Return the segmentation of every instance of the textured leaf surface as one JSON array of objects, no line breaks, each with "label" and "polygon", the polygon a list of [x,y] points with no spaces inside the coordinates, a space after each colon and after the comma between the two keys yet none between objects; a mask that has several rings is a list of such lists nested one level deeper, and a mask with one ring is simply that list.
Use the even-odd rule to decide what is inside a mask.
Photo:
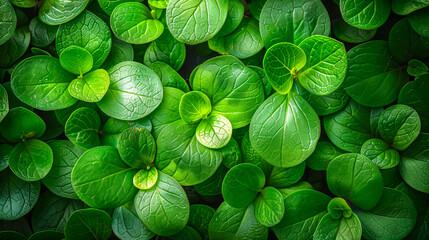
[{"label": "textured leaf surface", "polygon": [[355,27],[368,30],[375,29],[379,27],[385,23],[388,18],[390,14],[391,8],[391,1],[387,0],[358,0],[360,1],[352,0],[340,0],[340,8],[343,19],[349,24]]},{"label": "textured leaf surface", "polygon": [[136,174],[133,179],[134,186],[135,186],[139,189],[140,189],[144,190],[149,189],[155,185],[157,181],[158,177],[158,170],[154,167],[153,167],[149,169],[142,169],[138,172]]},{"label": "textured leaf surface", "polygon": [[189,92],[189,88],[188,84],[171,66],[166,63],[158,61],[151,63],[149,67],[159,76],[163,86],[166,87],[171,87],[179,89],[183,91],[184,92]]},{"label": "textured leaf surface", "polygon": [[227,145],[230,140],[232,136],[232,126],[229,120],[221,115],[210,115],[207,119],[203,119],[199,124],[196,130],[196,137],[199,142],[203,145],[209,148],[218,149],[223,147]]},{"label": "textured leaf surface", "polygon": [[136,128],[129,128],[121,133],[119,138],[118,147],[119,153],[123,161],[128,165],[133,168],[143,168],[150,165],[154,161],[156,152],[156,144],[154,139],[148,130],[144,128],[138,127]]},{"label": "textured leaf surface", "polygon": [[83,76],[73,80],[70,84],[68,88],[69,93],[74,97],[80,100],[87,102],[99,102],[104,96],[108,90],[110,82],[109,75],[107,71],[103,69],[98,69],[88,73]]},{"label": "textured leaf surface", "polygon": [[260,193],[257,197],[255,201],[255,217],[259,223],[267,227],[271,227],[279,223],[283,216],[285,211],[283,197],[280,192],[276,189],[272,187],[265,187]]},{"label": "textured leaf surface", "polygon": [[0,3],[0,11],[1,15],[0,22],[0,44],[2,44],[6,42],[13,34],[15,30],[17,23],[17,18],[14,10],[12,5],[11,4],[8,0],[1,0]]},{"label": "textured leaf surface", "polygon": [[238,58],[242,59],[250,57],[261,51],[264,46],[262,40],[259,30],[259,23],[256,19],[252,18],[243,18],[242,22],[237,27],[234,32],[226,36],[224,40],[225,48],[230,54]]},{"label": "textured leaf surface", "polygon": [[349,218],[334,219],[330,214],[325,214],[319,223],[315,231],[313,240],[360,240],[362,235],[362,227],[358,217],[354,214]]},{"label": "textured leaf surface", "polygon": [[14,63],[25,53],[29,46],[30,42],[31,35],[29,30],[25,27],[21,27],[16,29],[12,36],[10,37],[8,41],[1,45],[0,46],[0,52],[4,53],[0,59],[0,67],[8,67]]},{"label": "textured leaf surface", "polygon": [[186,48],[184,43],[178,41],[172,36],[170,32],[166,30],[160,37],[151,43],[145,53],[143,61],[144,61],[145,65],[149,66],[156,61],[160,61],[168,64],[177,71],[181,68],[184,63],[186,55]]},{"label": "textured leaf surface", "polygon": [[83,239],[88,239],[107,240],[110,236],[112,231],[111,226],[111,218],[105,211],[91,208],[75,211],[69,218],[65,227],[65,233],[66,239],[74,240]]},{"label": "textured leaf surface", "polygon": [[182,119],[186,122],[190,124],[199,122],[202,119],[206,119],[210,113],[212,109],[211,103],[209,98],[203,93],[198,91],[193,91],[183,95],[180,101],[179,110],[180,115]]},{"label": "textured leaf surface", "polygon": [[46,125],[42,118],[41,119],[38,115],[24,107],[17,107],[12,109],[0,123],[0,132],[5,139],[12,142],[17,142],[21,140],[35,138],[40,138],[44,133],[46,129]]},{"label": "textured leaf surface", "polygon": [[112,220],[112,228],[115,235],[124,240],[130,240],[134,239],[143,240],[149,240],[156,235],[150,231],[142,222],[139,218],[134,208],[134,203],[130,203],[117,208],[113,211]]},{"label": "textured leaf surface", "polygon": [[49,25],[58,25],[63,24],[73,19],[81,13],[89,2],[89,0],[77,0],[73,1],[63,0],[46,0],[42,5],[39,11],[38,18],[43,22]]},{"label": "textured leaf surface", "polygon": [[354,27],[345,22],[343,19],[339,19],[333,22],[333,30],[332,28],[333,33],[336,37],[342,41],[348,42],[351,43],[360,43],[368,41],[372,39],[375,35],[377,31],[376,29],[370,30],[366,30]]},{"label": "textured leaf surface", "polygon": [[370,139],[362,145],[361,154],[364,155],[374,162],[380,169],[388,169],[394,167],[398,165],[400,160],[400,156],[398,152],[394,149],[390,149],[387,143],[380,139]]},{"label": "textured leaf surface", "polygon": [[171,177],[161,172],[159,172],[157,183],[151,189],[139,191],[135,198],[135,206],[137,214],[144,224],[153,232],[159,235],[164,236],[172,235],[177,233],[185,227],[189,217],[189,203],[185,192],[178,182]]},{"label": "textured leaf surface", "polygon": [[100,128],[100,118],[97,112],[90,108],[85,107],[78,109],[71,114],[65,125],[65,133],[68,139],[77,146],[86,150],[100,145],[100,138],[98,133]]},{"label": "textured leaf surface", "polygon": [[61,53],[59,57],[60,63],[63,68],[68,71],[76,75],[82,75],[86,73],[92,69],[93,65],[93,58],[90,52],[89,52],[84,48],[77,46],[71,46],[66,48],[61,52]]},{"label": "textured leaf surface", "polygon": [[37,47],[45,47],[52,43],[55,39],[58,28],[58,26],[56,26],[48,25],[42,22],[38,17],[34,17],[31,21],[29,25],[29,29],[31,33],[31,44]]}]

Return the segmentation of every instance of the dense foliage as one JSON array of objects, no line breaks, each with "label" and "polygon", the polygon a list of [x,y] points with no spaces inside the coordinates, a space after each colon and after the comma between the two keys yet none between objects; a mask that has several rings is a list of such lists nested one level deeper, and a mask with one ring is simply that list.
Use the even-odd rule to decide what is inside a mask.
[{"label": "dense foliage", "polygon": [[429,239],[429,0],[90,0],[0,0],[0,240],[82,240],[93,239],[150,240],[265,240],[270,239],[293,240],[360,240]]}]

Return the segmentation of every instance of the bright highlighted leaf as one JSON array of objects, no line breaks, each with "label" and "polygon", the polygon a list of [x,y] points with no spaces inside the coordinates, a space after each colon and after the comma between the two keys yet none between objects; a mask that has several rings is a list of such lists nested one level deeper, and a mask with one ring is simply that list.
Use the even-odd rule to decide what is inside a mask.
[{"label": "bright highlighted leaf", "polygon": [[76,75],[82,75],[86,73],[92,69],[93,65],[93,59],[91,53],[84,49],[84,48],[77,46],[72,46],[68,47],[62,51],[59,58],[61,66],[66,70]]},{"label": "bright highlighted leaf", "polygon": [[44,1],[39,11],[38,18],[43,22],[49,25],[59,25],[67,22],[78,16],[90,1],[88,0],[76,0],[72,1],[64,0],[47,0],[49,1]]},{"label": "bright highlighted leaf", "polygon": [[367,30],[375,29],[379,27],[385,23],[389,16],[391,11],[391,0],[362,0],[358,1],[352,0],[340,0],[340,8],[343,19],[349,24],[355,27]]},{"label": "bright highlighted leaf", "polygon": [[264,69],[267,74],[269,81],[271,85],[278,93],[283,94],[288,93],[291,89],[293,84],[293,80],[297,77],[297,72],[301,69],[306,65],[306,54],[302,49],[295,45],[290,43],[279,43],[269,48],[264,57],[263,66],[264,64]]},{"label": "bright highlighted leaf", "polygon": [[267,227],[271,227],[279,223],[283,217],[285,210],[283,197],[281,193],[276,189],[272,187],[265,187],[260,193],[257,197],[255,201],[255,217],[259,223]]},{"label": "bright highlighted leaf", "polygon": [[83,75],[85,76],[80,76],[71,82],[68,88],[69,93],[74,97],[80,100],[87,102],[99,102],[104,96],[108,90],[110,82],[109,74],[106,70],[102,69],[98,69]]},{"label": "bright highlighted leaf", "polygon": [[202,120],[199,124],[196,130],[196,136],[199,142],[203,145],[207,147],[216,149],[221,148],[227,145],[232,136],[232,126],[229,120],[221,115],[211,115],[206,119]]},{"label": "bright highlighted leaf", "polygon": [[142,44],[150,42],[155,40],[163,33],[164,29],[164,25],[158,20],[152,18],[150,11],[146,6],[141,3],[135,2],[126,2],[119,5],[114,9],[112,13],[110,22],[113,33],[120,39],[126,42],[134,44]]},{"label": "bright highlighted leaf", "polygon": [[222,195],[225,201],[231,206],[237,208],[242,208],[246,207],[252,203],[265,184],[265,177],[263,171],[258,167],[252,164],[248,163],[244,163],[235,166],[229,170],[224,179],[222,185]]},{"label": "bright highlighted leaf", "polygon": [[202,119],[206,119],[210,113],[212,109],[211,103],[209,98],[203,93],[198,91],[192,91],[183,95],[180,102],[179,108],[179,112],[181,117],[185,122],[190,123],[197,123]]},{"label": "bright highlighted leaf", "polygon": [[136,174],[133,179],[134,186],[138,188],[139,189],[146,190],[151,188],[156,184],[158,177],[158,171],[155,167],[151,167],[148,169],[142,169],[138,172]]},{"label": "bright highlighted leaf", "polygon": [[133,127],[126,130],[122,132],[119,138],[118,147],[119,153],[122,159],[125,163],[131,167],[136,168],[143,168],[150,165],[154,161],[156,152],[156,145],[155,140],[147,129],[139,127]]}]

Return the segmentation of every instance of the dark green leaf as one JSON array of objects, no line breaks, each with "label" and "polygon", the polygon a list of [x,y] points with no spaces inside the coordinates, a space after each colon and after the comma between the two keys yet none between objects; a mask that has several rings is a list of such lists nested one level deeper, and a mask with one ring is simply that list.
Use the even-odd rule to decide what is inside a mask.
[{"label": "dark green leaf", "polygon": [[358,1],[350,0],[340,0],[339,4],[342,16],[345,21],[349,24],[355,27],[368,30],[375,29],[379,27],[385,23],[389,16],[391,11],[391,1],[387,0],[362,0]]},{"label": "dark green leaf", "polygon": [[86,150],[100,145],[99,128],[100,130],[100,118],[97,112],[90,108],[84,107],[76,110],[71,114],[65,125],[65,134],[70,141],[74,144],[81,148]]},{"label": "dark green leaf", "polygon": [[58,30],[58,26],[54,26],[48,25],[42,22],[38,17],[34,17],[31,21],[29,25],[29,29],[31,33],[31,44],[37,47],[45,47],[52,43],[54,40],[56,36],[56,34]]},{"label": "dark green leaf", "polygon": [[139,218],[135,210],[134,206],[135,205],[131,202],[127,204],[120,207],[115,208],[112,217],[112,229],[116,236],[123,240],[132,240],[136,239],[143,240],[148,240],[154,237],[156,235],[150,231],[142,222]]},{"label": "dark green leaf", "polygon": [[75,211],[69,218],[65,227],[65,233],[66,239],[71,240],[93,239],[100,240],[107,240],[110,236],[112,231],[111,226],[111,219],[109,215],[104,211],[90,208],[91,209],[84,209]]},{"label": "dark green leaf", "polygon": [[157,61],[150,64],[150,68],[155,71],[155,72],[160,78],[163,86],[166,87],[171,87],[179,89],[183,91],[184,92],[189,92],[189,87],[187,82],[171,67],[166,63],[158,61]]},{"label": "dark green leaf", "polygon": [[31,35],[29,30],[25,27],[21,27],[16,29],[14,33],[9,39],[9,40],[0,46],[0,52],[2,53],[2,57],[0,59],[0,67],[8,67],[14,63],[25,53],[29,46],[30,42]]},{"label": "dark green leaf", "polygon": [[211,207],[206,205],[198,204],[194,204],[190,206],[190,214],[188,224],[190,226],[197,230],[203,238],[204,239],[209,239],[209,224],[215,212],[215,210]]},{"label": "dark green leaf", "polygon": [[135,128],[129,128],[123,132],[119,138],[118,148],[120,156],[124,162],[128,165],[133,168],[143,168],[150,165],[155,160],[156,148],[156,144],[154,139],[148,130],[144,128],[138,127],[139,128],[133,127]]},{"label": "dark green leaf", "polygon": [[17,18],[13,7],[9,1],[7,0],[0,0],[0,11],[1,15],[0,20],[0,44],[2,44],[6,42],[13,34],[15,30],[17,23]]},{"label": "dark green leaf", "polygon": [[372,39],[375,35],[377,31],[376,29],[370,30],[361,29],[350,25],[347,23],[342,19],[338,19],[338,20],[333,22],[333,29],[332,29],[335,36],[342,41],[348,42],[351,43],[360,43],[368,41]]},{"label": "dark green leaf", "polygon": [[22,140],[34,138],[40,138],[44,133],[46,129],[46,126],[43,120],[38,115],[27,109],[22,107],[17,107],[10,110],[10,111],[3,120],[0,124],[0,132],[4,138],[6,138],[8,141],[15,142]]}]

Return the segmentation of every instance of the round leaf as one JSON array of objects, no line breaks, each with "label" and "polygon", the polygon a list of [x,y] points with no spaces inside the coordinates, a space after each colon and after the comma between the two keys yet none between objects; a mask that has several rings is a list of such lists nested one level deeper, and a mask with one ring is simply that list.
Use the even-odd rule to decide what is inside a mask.
[{"label": "round leaf", "polygon": [[11,88],[16,97],[23,102],[35,108],[46,111],[51,110],[56,110],[69,107],[76,103],[78,100],[72,97],[67,90],[69,84],[74,78],[74,76],[63,69],[60,64],[58,59],[48,56],[39,55],[28,58],[24,60],[17,65],[12,73],[11,80]]},{"label": "round leaf", "polygon": [[274,89],[280,94],[284,94],[288,93],[291,89],[293,84],[293,80],[296,78],[297,72],[305,66],[307,61],[305,52],[300,48],[294,44],[284,42],[286,43],[279,43],[269,48],[266,53],[263,61],[264,69],[268,77],[269,82]]},{"label": "round leaf", "polygon": [[276,188],[282,188],[287,187],[296,183],[303,177],[305,170],[306,163],[302,163],[298,165],[290,168],[286,168],[274,167],[267,178],[267,182],[269,186],[272,186]]},{"label": "round leaf", "polygon": [[336,197],[338,198],[334,198],[329,202],[328,207],[328,211],[331,217],[334,219],[338,220],[342,218],[342,217],[347,218],[353,217],[352,216],[353,213],[352,210],[344,199],[340,198]]},{"label": "round leaf", "polygon": [[143,64],[131,61],[125,61],[116,65],[109,70],[110,82],[110,86],[106,94],[101,101],[97,102],[97,104],[104,113],[112,117],[122,120],[127,120],[129,121],[139,119],[144,117],[156,109],[161,102],[163,97],[163,91],[161,81],[154,71],[143,65]]},{"label": "round leaf", "polygon": [[16,176],[9,170],[4,170],[0,175],[0,201],[1,205],[0,212],[0,219],[9,221],[19,219],[30,211],[35,205],[39,197],[40,193],[40,182],[28,182],[21,179]]},{"label": "round leaf", "polygon": [[427,23],[429,20],[429,8],[424,8],[422,9],[414,12],[408,16],[409,21],[412,27],[417,33],[423,37],[428,38],[429,38],[429,31],[427,28]]},{"label": "round leaf", "polygon": [[379,107],[387,105],[395,101],[401,88],[407,81],[409,77],[405,69],[394,61],[391,55],[386,41],[377,40],[361,44],[351,49],[348,53],[348,70],[343,85],[344,88],[353,100],[363,105],[373,107]]},{"label": "round leaf", "polygon": [[166,19],[167,25],[172,35],[179,41],[189,44],[196,44],[204,42],[214,37],[216,34],[222,27],[226,19],[228,11],[229,1],[225,0],[169,0],[166,11]]},{"label": "round leaf", "polygon": [[53,193],[61,197],[77,199],[78,197],[75,192],[72,186],[71,177],[71,173],[78,159],[85,151],[72,143],[72,142],[64,140],[56,140],[49,143],[49,145],[53,152],[53,162],[52,167],[48,174],[42,180],[43,184]]},{"label": "round leaf", "polygon": [[268,0],[262,9],[260,16],[260,32],[266,48],[270,47],[277,43],[284,42],[288,42],[298,44],[306,38],[312,35],[323,35],[328,36],[330,33],[330,25],[331,25],[328,13],[321,0],[311,0],[307,1],[297,0],[288,1],[278,0]]},{"label": "round leaf", "polygon": [[391,1],[387,0],[363,0],[359,1],[349,0],[340,0],[340,8],[343,19],[349,24],[355,27],[368,30],[375,29],[379,27],[385,23],[389,16],[391,11]]},{"label": "round leaf", "polygon": [[242,162],[242,155],[239,144],[238,143],[232,136],[231,138],[227,145],[224,147],[220,149],[223,159],[223,163],[227,168],[231,168],[238,164]]},{"label": "round leaf", "polygon": [[192,227],[198,231],[204,239],[208,239],[208,232],[209,224],[215,212],[215,210],[211,207],[206,205],[198,204],[194,204],[190,206],[190,214],[189,218],[188,225]]},{"label": "round leaf", "polygon": [[111,15],[110,22],[112,30],[116,37],[126,42],[134,44],[142,44],[154,41],[156,39],[163,33],[164,29],[164,25],[158,20],[152,18],[150,10],[144,5],[140,3],[136,2],[124,2],[117,6],[113,11]]},{"label": "round leaf", "polygon": [[86,73],[92,69],[93,65],[93,59],[91,53],[89,52],[84,48],[77,46],[71,46],[66,48],[61,52],[61,53],[59,57],[60,63],[63,68],[68,71],[76,75],[82,75]]},{"label": "round leaf", "polygon": [[336,21],[333,22],[333,33],[339,40],[351,43],[360,43],[368,41],[372,39],[375,35],[377,31],[376,29],[370,30],[366,30],[358,28],[352,26],[347,23],[341,18]]},{"label": "round leaf", "polygon": [[53,163],[53,153],[51,148],[46,143],[36,139],[30,139],[30,140],[17,144],[12,151],[9,156],[9,161],[8,161],[10,169],[20,178],[27,181],[35,181],[39,180],[43,178],[47,175],[51,168]]},{"label": "round leaf", "polygon": [[142,221],[150,230],[156,234],[163,236],[173,235],[177,233],[185,227],[188,221],[189,215],[189,203],[185,192],[178,182],[171,177],[161,172],[158,172],[158,181],[153,187],[147,190],[140,190],[135,197],[135,208],[138,215]]},{"label": "round leaf", "polygon": [[17,23],[17,18],[13,7],[9,1],[7,0],[0,0],[0,31],[0,44],[2,44],[6,42],[13,34],[15,30]]},{"label": "round leaf", "polygon": [[163,86],[166,87],[170,87],[179,89],[183,91],[184,92],[189,92],[189,88],[188,84],[171,66],[166,63],[158,61],[151,63],[149,67],[159,76]]},{"label": "round leaf", "polygon": [[243,3],[239,0],[230,0],[229,2],[228,9],[227,18],[226,16],[225,22],[222,27],[216,35],[216,37],[220,37],[225,36],[232,33],[235,29],[237,29],[244,16],[244,7]]},{"label": "round leaf", "polygon": [[400,156],[398,152],[394,149],[390,149],[387,143],[380,139],[370,139],[362,145],[361,154],[366,156],[371,160],[381,169],[387,169],[392,168],[398,165],[400,160]]},{"label": "round leaf", "polygon": [[134,186],[135,186],[139,189],[140,189],[144,190],[149,189],[155,185],[157,181],[158,177],[158,170],[154,167],[152,167],[148,169],[142,169],[138,172],[136,174],[133,179]]},{"label": "round leaf", "polygon": [[244,163],[235,166],[229,170],[224,179],[222,185],[222,195],[225,201],[231,206],[237,208],[242,208],[246,207],[252,203],[265,184],[265,177],[263,171],[258,167],[252,164],[248,163]]},{"label": "round leaf", "polygon": [[259,23],[256,19],[252,18],[243,18],[240,24],[235,30],[235,31],[225,37],[224,41],[225,47],[228,53],[241,59],[247,58],[252,56],[261,51],[264,46],[259,31]]},{"label": "round leaf", "polygon": [[8,166],[8,158],[14,147],[12,145],[6,144],[0,144],[0,171],[1,171],[5,170]]},{"label": "round leaf", "polygon": [[429,69],[427,65],[419,60],[415,59],[411,59],[408,63],[407,71],[409,75],[414,76],[420,76],[425,74],[428,73]]},{"label": "round leaf", "polygon": [[[137,188],[134,187],[132,179],[137,171],[136,169],[132,169],[123,163],[117,151],[114,147],[106,146],[102,146],[93,148],[87,151],[80,157],[72,171],[71,178],[73,188],[80,199],[90,206],[100,208],[112,208],[120,206],[132,200],[137,192]],[[109,191],[100,191],[100,189],[104,189]]]},{"label": "round leaf", "polygon": [[0,67],[8,67],[14,63],[25,53],[29,46],[31,37],[30,32],[27,27],[22,27],[16,29],[14,33],[9,40],[0,46],[0,52],[4,53],[0,59]]},{"label": "round leaf", "polygon": [[96,15],[88,11],[83,11],[80,15],[71,21],[65,24],[63,24],[59,27],[56,38],[56,45],[57,53],[60,55],[63,50],[73,45],[81,47],[87,50],[93,56],[93,68],[95,69],[99,68],[108,56],[112,45],[111,33],[107,25]]},{"label": "round leaf", "polygon": [[347,218],[335,219],[329,214],[325,214],[320,221],[314,233],[313,240],[360,240],[362,235],[362,227],[358,217],[353,213],[352,218]]},{"label": "round leaf", "polygon": [[46,126],[43,120],[38,115],[27,109],[22,107],[17,107],[10,110],[10,111],[3,120],[0,124],[0,132],[4,138],[12,142],[17,142],[21,140],[35,138],[40,138],[44,133],[46,129]]},{"label": "round leaf", "polygon": [[51,0],[43,2],[41,8],[40,8],[38,16],[41,21],[49,25],[58,25],[63,24],[73,19],[81,13],[89,2],[89,0],[77,0],[73,1],[63,0]]},{"label": "round leaf", "polygon": [[347,69],[347,56],[344,44],[331,38],[323,36],[312,36],[303,40],[298,46],[307,54],[307,58],[305,66],[301,69],[299,69],[298,80],[301,85],[312,94],[319,95],[326,95],[332,93],[340,87],[344,80]]},{"label": "round leaf", "polygon": [[326,175],[328,187],[333,194],[344,198],[360,208],[367,210],[375,206],[382,196],[383,190],[383,178],[377,166],[368,158],[362,155],[354,153],[347,153],[339,156],[332,160],[327,169]]},{"label": "round leaf", "polygon": [[134,208],[134,204],[132,202],[117,208],[113,211],[112,220],[112,228],[115,235],[121,239],[126,240],[138,239],[141,240],[148,240],[154,238],[155,234],[151,232],[142,222],[139,218]]},{"label": "round leaf", "polygon": [[76,110],[71,114],[65,125],[65,134],[70,141],[81,148],[85,149],[89,149],[100,145],[99,128],[100,130],[100,118],[97,112],[90,108],[84,107]]},{"label": "round leaf", "polygon": [[144,128],[139,127],[137,128],[129,128],[121,133],[119,138],[118,147],[119,153],[123,161],[128,165],[133,168],[142,168],[150,165],[154,161],[156,152],[156,144],[154,139],[148,130]]},{"label": "round leaf", "polygon": [[87,239],[107,240],[110,236],[112,231],[111,226],[111,219],[109,215],[104,211],[96,209],[90,208],[75,211],[68,220],[64,231],[66,239],[74,240]]},{"label": "round leaf", "polygon": [[288,95],[281,95],[277,93],[270,96],[258,109],[253,116],[249,131],[251,143],[258,154],[264,159],[271,164],[278,167],[292,167],[297,165],[306,160],[314,151],[321,132],[319,118],[310,105],[300,96],[291,91]]},{"label": "round leaf", "polygon": [[380,133],[384,140],[391,144],[391,146],[399,150],[405,150],[418,136],[420,132],[421,126],[421,122],[418,113],[412,108],[406,105],[397,104],[390,107],[383,111],[379,119],[378,126]]},{"label": "round leaf", "polygon": [[179,110],[180,115],[183,120],[189,124],[198,122],[202,119],[206,119],[210,113],[212,109],[211,103],[209,98],[203,93],[198,91],[192,91],[183,95],[180,101]]},{"label": "round leaf", "polygon": [[[9,103],[8,94],[5,88],[0,84],[0,103],[1,101],[0,108],[0,124],[8,113],[9,111]],[[0,126],[0,130],[1,132],[1,128]]]},{"label": "round leaf", "polygon": [[319,141],[317,144],[316,148],[312,155],[306,160],[306,165],[311,169],[319,171],[326,171],[327,168],[330,162],[336,157],[340,155],[345,153],[345,152],[337,147],[329,141]]},{"label": "round leaf", "polygon": [[108,90],[110,82],[109,75],[106,70],[102,69],[98,69],[88,73],[83,76],[73,80],[70,84],[68,88],[69,93],[74,97],[80,100],[87,102],[99,102],[104,96]]},{"label": "round leaf", "polygon": [[259,223],[267,227],[271,227],[278,224],[283,217],[285,210],[283,197],[280,192],[276,189],[272,187],[265,187],[257,197],[255,201],[255,217]]},{"label": "round leaf", "polygon": [[232,136],[232,126],[228,119],[220,115],[211,115],[206,119],[202,120],[199,124],[196,130],[196,137],[201,144],[207,147],[216,149],[221,148],[227,145]]},{"label": "round leaf", "polygon": [[29,25],[29,29],[31,33],[31,44],[37,47],[45,47],[52,43],[55,39],[58,28],[58,26],[54,26],[48,25],[42,22],[38,17],[34,17],[31,21]]}]

